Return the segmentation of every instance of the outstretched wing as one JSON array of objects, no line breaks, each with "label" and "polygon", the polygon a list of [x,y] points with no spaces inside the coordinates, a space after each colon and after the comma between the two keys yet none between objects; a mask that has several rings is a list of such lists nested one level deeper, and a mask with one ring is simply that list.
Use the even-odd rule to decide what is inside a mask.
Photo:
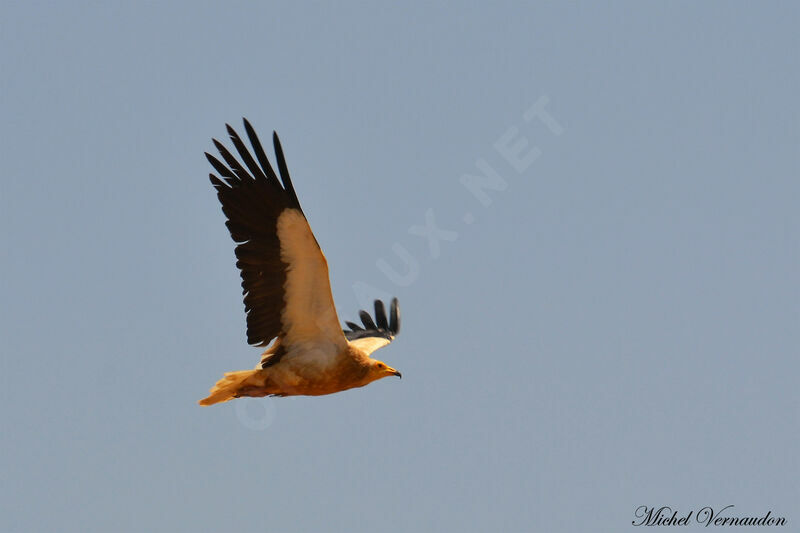
[{"label": "outstretched wing", "polygon": [[331,293],[327,262],[302,211],[291,181],[278,136],[274,133],[273,140],[280,178],[273,169],[252,126],[244,118],[244,127],[255,154],[255,160],[236,132],[227,124],[227,131],[242,163],[217,140],[213,141],[224,163],[206,152],[207,158],[221,178],[211,173],[210,178],[227,219],[226,224],[236,244],[235,253],[241,274],[247,323],[247,337],[250,344],[263,346],[280,336],[283,349],[288,350],[294,344],[309,342],[335,345],[339,349],[346,347],[346,340],[340,328]]},{"label": "outstretched wing", "polygon": [[390,315],[388,320],[383,302],[377,299],[374,303],[375,315],[374,321],[367,311],[362,310],[358,312],[364,327],[349,321],[345,322],[350,329],[342,331],[349,342],[369,354],[380,348],[389,344],[400,331],[400,314],[398,300],[393,298],[390,305]]}]

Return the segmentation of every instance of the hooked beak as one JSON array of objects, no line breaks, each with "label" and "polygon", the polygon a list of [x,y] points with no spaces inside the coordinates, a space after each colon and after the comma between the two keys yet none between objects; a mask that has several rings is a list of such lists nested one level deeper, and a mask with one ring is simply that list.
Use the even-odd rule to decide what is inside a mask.
[{"label": "hooked beak", "polygon": [[402,373],[396,370],[392,374],[402,379]]}]

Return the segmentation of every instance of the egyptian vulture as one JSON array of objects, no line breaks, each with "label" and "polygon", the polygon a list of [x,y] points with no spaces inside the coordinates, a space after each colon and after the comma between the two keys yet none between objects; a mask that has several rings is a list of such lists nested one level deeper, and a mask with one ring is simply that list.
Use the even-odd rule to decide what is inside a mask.
[{"label": "egyptian vulture", "polygon": [[229,372],[212,387],[209,396],[199,401],[199,405],[211,405],[244,396],[252,397],[306,395],[323,395],[363,386],[386,376],[401,376],[401,372],[369,356],[376,350],[389,344],[399,332],[400,316],[397,299],[392,300],[388,318],[383,302],[375,300],[374,318],[366,311],[359,311],[363,327],[347,321],[348,330],[341,329],[331,292],[327,262],[304,215],[292,184],[277,133],[272,136],[280,178],[276,175],[252,126],[244,118],[244,127],[255,155],[255,160],[235,130],[227,124],[227,131],[242,163],[217,140],[212,140],[224,163],[206,152],[206,157],[218,175],[209,174],[227,220],[226,225],[236,245],[237,266],[241,274],[249,345],[268,346],[255,369]]}]

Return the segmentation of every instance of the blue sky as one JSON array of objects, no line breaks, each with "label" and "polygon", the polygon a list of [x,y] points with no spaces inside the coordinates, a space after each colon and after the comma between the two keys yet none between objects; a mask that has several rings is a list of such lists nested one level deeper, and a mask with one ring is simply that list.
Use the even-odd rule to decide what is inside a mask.
[{"label": "blue sky", "polygon": [[[1,378],[0,530],[11,531],[619,531],[629,526],[639,505],[670,505],[682,511],[733,504],[741,515],[792,515],[798,498],[800,308],[798,182],[799,9],[792,3],[461,3],[409,6],[357,3],[210,3],[129,4],[5,2],[0,10],[0,108]],[[260,352],[246,345],[243,308],[233,251],[202,153],[246,115],[264,137],[279,131],[299,198],[330,264],[332,288],[341,319],[352,319],[372,296],[398,296],[403,310],[403,333],[379,356],[405,376],[329,397],[237,401],[207,409],[195,405],[223,371],[251,368]],[[497,186],[477,195],[462,183],[490,167]],[[432,244],[419,230],[427,218],[445,233]],[[501,148],[518,142],[523,161],[513,164]],[[537,102],[552,120],[524,115]]]}]

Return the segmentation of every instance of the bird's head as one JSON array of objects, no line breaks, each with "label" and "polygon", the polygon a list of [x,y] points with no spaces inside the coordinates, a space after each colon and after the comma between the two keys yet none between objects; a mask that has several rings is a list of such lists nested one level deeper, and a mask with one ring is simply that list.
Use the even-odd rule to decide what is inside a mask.
[{"label": "bird's head", "polygon": [[375,360],[370,360],[370,365],[369,374],[373,381],[379,379],[389,376],[393,376],[402,377],[401,373],[395,369],[387,365],[381,361]]}]

